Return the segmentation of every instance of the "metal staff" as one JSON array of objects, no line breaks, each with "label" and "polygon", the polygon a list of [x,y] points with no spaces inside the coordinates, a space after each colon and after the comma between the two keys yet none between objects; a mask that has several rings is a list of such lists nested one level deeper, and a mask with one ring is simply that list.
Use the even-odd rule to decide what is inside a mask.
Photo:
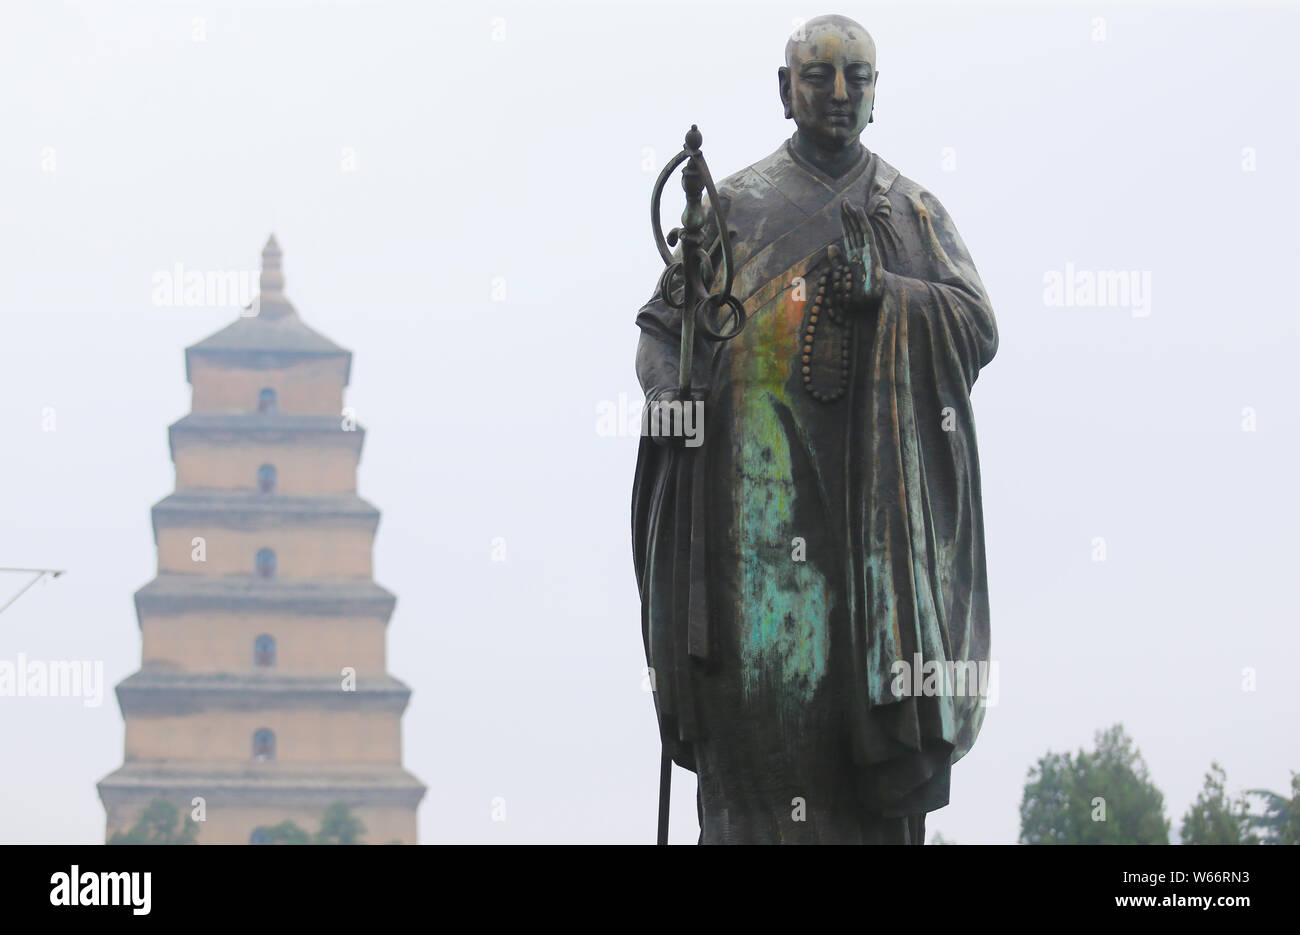
[{"label": "metal staff", "polygon": [[[734,271],[730,235],[714,183],[701,150],[702,136],[694,124],[685,136],[683,149],[661,170],[652,192],[651,219],[656,246],[666,266],[659,282],[659,296],[668,307],[682,311],[678,387],[681,405],[694,405],[693,380],[696,330],[710,341],[730,340],[742,331],[746,318],[743,304],[731,294]],[[696,467],[690,448],[681,448],[676,461],[677,569],[691,567],[692,474]],[[662,192],[672,172],[685,161],[681,182],[687,199],[680,228],[674,228],[665,239],[660,220]],[[670,804],[672,757],[665,743],[661,753],[657,844],[667,845]],[[716,292],[709,291],[715,279],[709,246],[705,241],[705,212],[702,195],[707,191],[715,218],[721,247],[721,288]],[[674,620],[686,621],[690,602],[688,577],[687,588],[675,581]],[[724,306],[731,314],[715,328],[713,324]],[[672,251],[680,244],[680,261]],[[681,301],[674,300],[674,293],[680,291]]]},{"label": "metal staff", "polygon": [[[669,161],[659,175],[652,193],[651,222],[657,248],[666,266],[659,283],[660,296],[668,307],[682,310],[681,349],[679,364],[679,389],[689,397],[693,367],[695,333],[697,326],[707,339],[714,341],[729,340],[741,332],[746,318],[743,306],[731,293],[734,271],[730,238],[718,195],[701,149],[702,135],[693,124],[685,136],[683,149]],[[681,227],[672,229],[664,238],[660,218],[662,193],[671,173],[684,162],[682,185],[686,198]],[[704,238],[705,214],[701,196],[706,190],[716,219],[722,259],[722,284],[717,293],[710,293],[714,270]],[[711,318],[725,305],[732,313],[722,327],[714,329]],[[672,294],[679,287],[683,289],[682,301],[675,301]],[[680,243],[682,260],[676,260],[672,250]]]}]

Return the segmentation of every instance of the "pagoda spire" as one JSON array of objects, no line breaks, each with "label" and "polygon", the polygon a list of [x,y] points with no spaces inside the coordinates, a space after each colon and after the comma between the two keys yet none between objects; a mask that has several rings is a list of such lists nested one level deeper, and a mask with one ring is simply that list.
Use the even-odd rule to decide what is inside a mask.
[{"label": "pagoda spire", "polygon": [[282,268],[282,250],[273,232],[262,250],[262,264],[259,282],[259,317],[271,319],[280,318],[295,314],[295,310],[283,293],[285,280]]}]

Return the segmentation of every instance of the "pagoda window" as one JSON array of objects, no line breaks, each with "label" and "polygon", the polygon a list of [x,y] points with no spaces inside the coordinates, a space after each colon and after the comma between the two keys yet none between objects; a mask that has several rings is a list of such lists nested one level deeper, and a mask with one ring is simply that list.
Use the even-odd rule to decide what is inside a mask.
[{"label": "pagoda window", "polygon": [[272,493],[276,491],[277,477],[277,470],[273,465],[265,464],[259,467],[257,476],[258,488],[259,492],[264,493]]},{"label": "pagoda window", "polygon": [[253,759],[257,761],[270,761],[275,759],[276,747],[276,741],[274,732],[266,728],[260,728],[253,734]]},{"label": "pagoda window", "polygon": [[254,666],[264,668],[273,668],[277,665],[276,648],[276,640],[271,635],[263,634],[255,638],[254,649]]},{"label": "pagoda window", "polygon": [[274,551],[268,548],[263,548],[258,551],[256,555],[255,562],[256,572],[258,577],[266,579],[274,578],[276,573],[277,567],[276,555]]},{"label": "pagoda window", "polygon": [[272,388],[264,388],[259,392],[258,405],[258,412],[263,413],[269,413],[277,411],[278,404],[276,391]]}]

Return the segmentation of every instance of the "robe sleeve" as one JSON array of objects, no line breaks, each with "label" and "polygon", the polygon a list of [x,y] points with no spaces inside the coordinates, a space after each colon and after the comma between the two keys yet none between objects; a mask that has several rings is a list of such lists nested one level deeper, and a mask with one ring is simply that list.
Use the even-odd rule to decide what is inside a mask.
[{"label": "robe sleeve", "polygon": [[884,289],[898,297],[905,293],[922,301],[909,301],[908,317],[925,316],[930,335],[942,340],[948,356],[958,365],[968,393],[977,378],[979,370],[992,360],[998,345],[998,332],[990,301],[968,251],[949,215],[937,198],[923,189],[910,198],[920,239],[920,251],[908,251],[907,275],[885,270]]},{"label": "robe sleeve", "polygon": [[[683,768],[695,770],[693,741],[699,733],[692,675],[700,661],[691,655],[691,620],[698,620],[707,602],[705,595],[702,503],[704,450],[694,455],[657,445],[645,435],[640,440],[632,501],[633,554],[642,608],[642,635],[664,750]],[[679,386],[681,311],[670,307],[656,289],[635,317],[641,332],[636,359],[637,375],[648,402]],[[710,383],[715,347],[698,335],[695,346],[693,390],[704,391]],[[716,241],[717,226],[711,211],[706,214],[705,242],[714,245],[710,255],[715,271],[720,263],[721,246]],[[672,299],[680,302],[680,288]],[[682,259],[679,246],[674,259]]]},{"label": "robe sleeve", "polygon": [[852,505],[855,565],[853,629],[869,703],[896,711],[867,759],[883,759],[898,749],[950,749],[953,763],[974,743],[985,714],[982,693],[899,698],[889,683],[897,662],[989,666],[989,619],[978,458],[970,393],[979,372],[997,352],[998,333],[990,301],[968,252],[947,212],[933,195],[917,187],[895,192],[893,212],[878,203],[869,216],[884,268],[883,295],[861,365],[854,422],[851,489],[860,497]]}]

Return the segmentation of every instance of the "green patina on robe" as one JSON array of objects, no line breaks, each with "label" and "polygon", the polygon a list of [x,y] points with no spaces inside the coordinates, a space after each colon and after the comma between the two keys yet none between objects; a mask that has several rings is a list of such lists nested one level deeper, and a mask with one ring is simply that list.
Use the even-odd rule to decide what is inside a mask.
[{"label": "green patina on robe", "polygon": [[[633,536],[648,661],[654,672],[662,738],[678,763],[699,773],[705,840],[899,840],[897,821],[947,804],[949,767],[972,747],[985,713],[980,691],[899,694],[896,663],[988,663],[989,625],[978,464],[970,390],[998,345],[995,321],[981,281],[949,217],[935,198],[871,153],[840,179],[824,179],[786,146],[718,185],[733,243],[737,273],[734,290],[750,318],[739,338],[697,347],[707,378],[703,447],[684,453],[642,439],[633,501]],[[805,389],[802,350],[817,279],[828,266],[827,246],[840,242],[840,202],[846,197],[866,209],[884,270],[884,297],[877,310],[839,325],[818,324],[818,349],[831,348],[831,365],[818,363],[819,379],[849,366],[841,397],[820,402]],[[679,328],[676,314],[655,297],[641,310],[638,373],[649,398],[675,383]],[[694,494],[689,518],[675,501],[683,471]],[[689,589],[695,618],[688,621],[673,595]]]}]

